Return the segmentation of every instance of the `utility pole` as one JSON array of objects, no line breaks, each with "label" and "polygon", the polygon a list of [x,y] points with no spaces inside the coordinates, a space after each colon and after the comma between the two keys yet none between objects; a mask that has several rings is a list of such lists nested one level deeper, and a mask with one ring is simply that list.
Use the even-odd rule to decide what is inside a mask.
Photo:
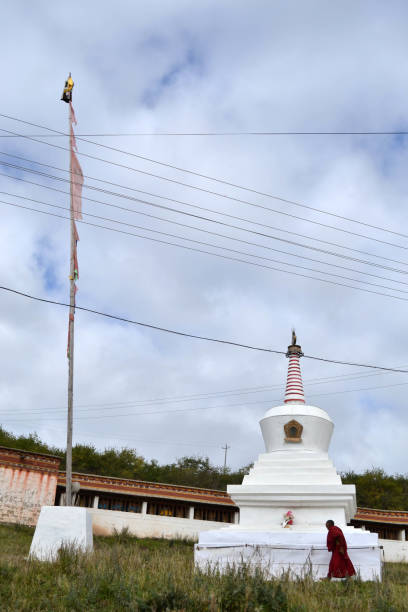
[{"label": "utility pole", "polygon": [[221,448],[225,451],[224,456],[224,472],[226,471],[227,459],[227,452],[231,447],[227,445],[227,443],[224,445],[226,446]]},{"label": "utility pole", "polygon": [[70,232],[70,290],[69,329],[69,335],[68,344],[69,348],[68,363],[68,402],[67,425],[66,473],[66,506],[72,506],[72,445],[73,423],[73,385],[74,363],[74,326],[75,304],[75,250],[76,246],[75,237],[75,229],[73,199],[72,176],[72,156],[71,154],[73,146],[72,115],[72,106],[69,102],[69,117],[70,159]]}]

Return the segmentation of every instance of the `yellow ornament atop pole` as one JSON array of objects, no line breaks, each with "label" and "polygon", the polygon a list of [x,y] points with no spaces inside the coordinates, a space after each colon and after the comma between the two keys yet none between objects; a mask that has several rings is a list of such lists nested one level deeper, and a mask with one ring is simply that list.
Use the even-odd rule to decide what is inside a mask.
[{"label": "yellow ornament atop pole", "polygon": [[65,84],[61,98],[61,100],[67,103],[73,102],[72,101],[72,91],[74,86],[74,82],[71,76],[70,72],[69,75],[66,81],[65,80]]}]

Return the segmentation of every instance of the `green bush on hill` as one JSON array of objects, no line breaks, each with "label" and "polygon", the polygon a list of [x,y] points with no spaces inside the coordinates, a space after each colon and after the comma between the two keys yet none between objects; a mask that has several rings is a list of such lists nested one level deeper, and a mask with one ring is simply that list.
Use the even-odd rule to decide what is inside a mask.
[{"label": "green bush on hill", "polygon": [[387,475],[382,469],[374,468],[361,474],[350,471],[342,474],[342,480],[344,484],[355,484],[357,492],[357,503],[359,507],[363,507],[394,510],[408,510],[408,475]]},{"label": "green bush on hill", "polygon": [[[125,448],[119,449],[109,448],[99,452],[93,445],[78,444],[73,447],[73,470],[77,472],[182,485],[225,490],[228,484],[241,484],[244,475],[249,471],[250,465],[235,471],[211,464],[207,457],[183,457],[172,463],[160,465],[155,459],[147,461],[133,449]],[[408,510],[408,476],[400,475],[387,475],[382,469],[374,468],[361,474],[350,471],[342,474],[343,483],[356,485],[358,506],[392,510]],[[62,457],[61,469],[65,469],[65,452],[60,449],[43,443],[36,433],[17,436],[0,427],[0,445],[30,451],[53,454]]]},{"label": "green bush on hill", "polygon": [[[92,445],[77,444],[73,448],[73,472],[85,473],[174,484],[224,490],[228,484],[239,484],[251,466],[247,466],[235,471],[212,465],[207,457],[182,457],[173,463],[161,465],[154,459],[148,461],[138,454],[135,449],[123,448],[119,450],[114,448],[108,448],[103,451],[99,451]],[[65,469],[65,454],[63,450],[48,445],[42,442],[36,433],[25,436],[17,436],[0,427],[0,446],[15,448],[36,452],[48,453],[61,457],[61,470]]]}]

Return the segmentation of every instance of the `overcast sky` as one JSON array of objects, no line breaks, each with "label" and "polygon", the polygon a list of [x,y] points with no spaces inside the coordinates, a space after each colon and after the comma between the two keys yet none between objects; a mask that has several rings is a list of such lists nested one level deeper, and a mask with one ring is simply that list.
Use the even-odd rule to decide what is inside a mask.
[{"label": "overcast sky", "polygon": [[[84,195],[107,204],[83,200],[83,212],[174,235],[164,235],[83,216],[84,220],[129,232],[118,233],[80,223],[78,305],[167,328],[285,351],[294,326],[305,354],[391,367],[407,366],[408,248],[406,214],[408,150],[405,136],[147,136],[94,137],[96,142],[396,232],[383,231],[213,181],[78,140],[79,151],[106,161],[79,156],[87,185],[125,194],[127,198],[84,188]],[[77,134],[185,132],[326,131],[395,131],[408,129],[407,8],[406,2],[225,1],[76,2],[16,2],[2,8],[2,114],[67,132],[68,106],[59,100],[68,71],[73,75]],[[286,357],[169,335],[77,311],[75,346],[75,409],[74,442],[89,442],[100,448],[130,446],[146,457],[168,462],[184,455],[203,455],[222,465],[224,443],[230,445],[228,464],[235,468],[253,461],[264,448],[258,422],[268,408],[282,403],[287,366]],[[18,196],[64,207],[69,206],[67,192],[67,183],[23,170],[20,166],[67,179],[68,151],[21,138],[0,138],[0,160],[19,167],[0,166],[1,241],[0,284],[33,295],[66,302],[69,298],[69,223],[63,219],[3,204],[7,202],[65,216],[66,212]],[[0,291],[0,418],[4,428],[17,433],[37,432],[44,441],[63,447],[65,440],[67,310]],[[330,453],[339,470],[380,467],[389,472],[405,472],[408,428],[406,409],[407,374],[390,374],[302,359],[307,402],[325,409],[336,423]],[[23,134],[48,134],[45,130],[0,117],[0,129]],[[129,233],[193,247],[205,253],[150,241]],[[244,228],[239,230],[182,214],[196,214]],[[364,289],[369,292],[293,275],[288,271]],[[40,137],[45,142],[67,148],[67,138]],[[128,196],[175,208],[177,213],[133,200]],[[210,252],[258,264],[220,258]],[[206,207],[205,213],[186,205]],[[219,213],[241,217],[240,222]],[[171,183],[158,176],[188,184]]]}]

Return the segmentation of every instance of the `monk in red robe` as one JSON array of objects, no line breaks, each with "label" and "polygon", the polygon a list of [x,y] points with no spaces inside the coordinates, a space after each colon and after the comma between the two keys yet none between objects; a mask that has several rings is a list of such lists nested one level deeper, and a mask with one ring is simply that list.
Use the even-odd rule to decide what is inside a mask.
[{"label": "monk in red robe", "polygon": [[327,520],[326,525],[328,530],[327,541],[327,547],[329,552],[332,552],[332,556],[330,561],[327,579],[331,581],[331,578],[343,578],[350,577],[356,574],[354,567],[347,553],[347,544],[342,530],[334,524],[333,520]]}]

